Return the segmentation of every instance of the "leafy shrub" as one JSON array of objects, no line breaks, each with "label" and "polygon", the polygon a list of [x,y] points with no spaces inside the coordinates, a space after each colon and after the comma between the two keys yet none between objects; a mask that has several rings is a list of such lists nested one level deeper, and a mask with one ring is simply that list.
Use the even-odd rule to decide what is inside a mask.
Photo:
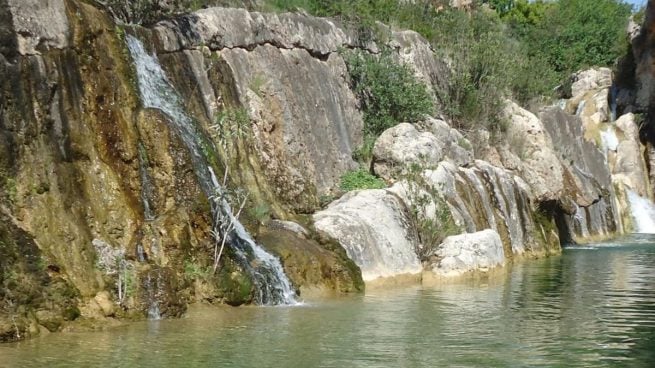
[{"label": "leafy shrub", "polygon": [[386,184],[383,180],[372,175],[367,171],[363,169],[359,169],[357,170],[348,172],[341,177],[340,188],[345,192],[362,189],[381,189],[386,188]]},{"label": "leafy shrub", "polygon": [[392,57],[390,51],[385,51],[380,55],[376,56],[361,52],[345,52],[345,58],[350,76],[351,87],[360,100],[364,116],[364,134],[377,136],[387,129],[392,127],[401,122],[413,123],[423,119],[425,115],[433,112],[433,106],[431,97],[424,84],[416,80],[411,70],[406,65],[397,63]]}]

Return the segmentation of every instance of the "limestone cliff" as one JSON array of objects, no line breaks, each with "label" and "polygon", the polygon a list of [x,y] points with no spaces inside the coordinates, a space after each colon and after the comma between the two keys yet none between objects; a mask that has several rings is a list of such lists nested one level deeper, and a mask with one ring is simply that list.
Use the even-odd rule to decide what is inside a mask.
[{"label": "limestone cliff", "polygon": [[446,65],[419,34],[380,26],[386,35],[376,40],[329,20],[296,13],[272,14],[227,8],[211,8],[165,20],[148,27],[117,25],[106,10],[81,0],[0,0],[0,342],[34,336],[41,330],[90,327],[119,318],[178,317],[191,302],[239,304],[262,302],[260,288],[276,288],[267,276],[257,272],[263,258],[279,260],[295,291],[344,293],[364,290],[363,282],[404,273],[460,274],[487,269],[524,257],[544,256],[560,252],[560,237],[564,242],[627,231],[624,186],[648,197],[649,189],[635,122],[623,117],[615,123],[621,140],[607,152],[596,136],[598,124],[609,124],[607,78],[590,77],[590,87],[580,84],[563,110],[554,106],[536,115],[507,100],[508,138],[503,144],[490,144],[487,132],[478,132],[482,143],[475,150],[468,138],[434,115],[414,125],[402,122],[382,134],[375,143],[370,170],[388,183],[390,188],[341,193],[340,178],[358,165],[352,155],[363,143],[363,109],[351,87],[343,49],[375,54],[388,48],[396,61],[406,64],[434,98],[449,77]]}]

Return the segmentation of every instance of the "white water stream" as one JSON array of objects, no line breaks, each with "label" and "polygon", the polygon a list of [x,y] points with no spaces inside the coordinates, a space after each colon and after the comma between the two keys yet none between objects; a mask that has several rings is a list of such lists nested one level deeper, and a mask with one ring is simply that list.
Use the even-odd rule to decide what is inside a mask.
[{"label": "white water stream", "polygon": [[648,199],[640,196],[631,190],[628,190],[628,199],[629,201],[633,219],[635,224],[635,233],[648,233],[655,234],[655,204]]},{"label": "white water stream", "polygon": [[199,131],[192,118],[187,115],[183,108],[182,100],[166,76],[155,55],[148,54],[140,40],[127,34],[127,44],[136,67],[139,87],[142,101],[145,107],[157,109],[168,115],[172,127],[180,137],[191,154],[194,170],[204,191],[208,198],[218,198],[212,202],[213,219],[215,219],[214,230],[220,231],[221,221],[232,221],[234,228],[228,236],[229,242],[242,268],[249,274],[256,289],[255,303],[269,305],[296,304],[295,293],[278,259],[267,252],[255,242],[232,212],[230,205],[222,194],[223,190],[208,163],[201,146],[208,143]]}]

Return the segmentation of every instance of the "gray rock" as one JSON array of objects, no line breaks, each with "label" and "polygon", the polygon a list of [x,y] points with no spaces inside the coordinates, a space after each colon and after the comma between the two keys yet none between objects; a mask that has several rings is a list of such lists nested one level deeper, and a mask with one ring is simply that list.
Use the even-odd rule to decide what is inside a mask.
[{"label": "gray rock", "polygon": [[374,170],[377,175],[387,180],[392,181],[404,173],[411,165],[416,164],[423,168],[435,167],[441,160],[443,156],[443,143],[437,139],[435,135],[429,132],[419,132],[413,125],[406,123],[401,123],[394,127],[387,130],[380,135],[375,144],[373,152],[374,158]]},{"label": "gray rock", "polygon": [[410,67],[415,73],[416,78],[427,85],[430,92],[434,95],[435,92],[446,87],[448,78],[450,72],[446,63],[436,56],[429,42],[416,32],[412,31],[394,31],[389,45],[396,50],[399,60]]},{"label": "gray rock", "polygon": [[428,117],[426,120],[417,124],[417,128],[421,131],[432,133],[442,144],[444,148],[444,159],[447,159],[459,166],[466,166],[471,164],[474,160],[474,156],[471,142],[457,130],[451,127],[444,121],[436,118]]},{"label": "gray rock", "polygon": [[438,260],[431,265],[432,271],[436,274],[444,276],[456,276],[473,271],[487,271],[493,268],[505,265],[505,256],[503,252],[503,246],[499,235],[496,231],[487,229],[479,232],[453,236],[446,238],[434,255]]},{"label": "gray rock", "polygon": [[309,231],[299,224],[295,222],[289,221],[275,220],[271,220],[268,225],[272,228],[283,229],[292,232],[298,236],[303,239],[309,239],[310,235]]},{"label": "gray rock", "polygon": [[60,49],[68,46],[70,33],[64,0],[6,0],[0,3],[0,46],[0,52],[8,54],[34,55],[53,48]]},{"label": "gray rock", "polygon": [[611,86],[612,82],[612,71],[608,68],[594,68],[581,71],[572,76],[573,83],[572,84],[572,97],[575,97],[590,91],[597,89],[607,88]]},{"label": "gray rock", "polygon": [[362,142],[362,119],[355,96],[351,92],[345,79],[346,67],[341,57],[333,53],[325,62],[315,58],[304,49],[287,50],[264,44],[251,51],[239,48],[223,50],[220,54],[233,73],[240,102],[247,107],[253,121],[254,140],[269,183],[280,198],[294,208],[305,211],[311,211],[316,208],[320,196],[329,195],[336,188],[343,173],[356,167],[351,154]]},{"label": "gray rock", "polygon": [[244,9],[215,7],[201,10],[174,20],[162,21],[153,28],[158,32],[163,51],[172,52],[187,48],[194,48],[204,44],[214,50],[220,50],[226,48],[244,48],[250,50],[259,45],[273,45],[279,48],[290,49],[301,48],[307,50],[313,54],[324,55],[335,52],[342,46],[358,46],[356,35],[347,33],[328,19],[312,17],[297,13],[267,13],[249,12]]},{"label": "gray rock", "polygon": [[361,269],[364,281],[369,282],[381,277],[391,277],[404,274],[414,274],[422,272],[422,267],[416,253],[418,243],[405,206],[399,198],[386,190],[365,190],[350,192],[331,204],[324,210],[316,213],[313,217],[316,229],[338,240],[349,256]]},{"label": "gray rock", "polygon": [[541,120],[530,112],[522,108],[513,102],[508,101],[505,108],[505,115],[509,122],[507,133],[509,148],[522,162],[522,166],[517,163],[514,157],[505,154],[506,161],[511,161],[511,166],[521,166],[521,175],[531,187],[534,195],[538,201],[553,200],[559,198],[564,187],[563,171],[559,160],[553,149],[553,143]]}]

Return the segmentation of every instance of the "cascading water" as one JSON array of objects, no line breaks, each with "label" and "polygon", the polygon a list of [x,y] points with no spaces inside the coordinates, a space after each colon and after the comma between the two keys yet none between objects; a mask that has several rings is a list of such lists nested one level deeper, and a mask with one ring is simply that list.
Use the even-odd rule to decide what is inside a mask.
[{"label": "cascading water", "polygon": [[633,219],[635,223],[635,233],[648,233],[655,234],[655,205],[649,200],[640,196],[631,190],[627,190],[627,194]]},{"label": "cascading water", "polygon": [[616,151],[619,144],[619,140],[616,134],[615,129],[613,125],[609,125],[606,130],[600,132],[601,143],[602,147],[602,151],[606,158],[608,151]]},{"label": "cascading water", "polygon": [[211,211],[215,220],[214,230],[218,231],[221,221],[233,222],[234,228],[228,236],[229,242],[242,268],[249,274],[256,289],[255,303],[267,305],[295,304],[295,293],[278,259],[256,244],[243,226],[233,214],[230,206],[223,194],[223,190],[201,149],[203,140],[193,120],[184,112],[180,98],[168,80],[155,55],[148,54],[140,40],[127,34],[127,44],[136,67],[139,87],[142,101],[145,107],[158,109],[169,116],[172,127],[180,137],[191,154],[194,169],[203,190],[209,198],[213,198]]}]

